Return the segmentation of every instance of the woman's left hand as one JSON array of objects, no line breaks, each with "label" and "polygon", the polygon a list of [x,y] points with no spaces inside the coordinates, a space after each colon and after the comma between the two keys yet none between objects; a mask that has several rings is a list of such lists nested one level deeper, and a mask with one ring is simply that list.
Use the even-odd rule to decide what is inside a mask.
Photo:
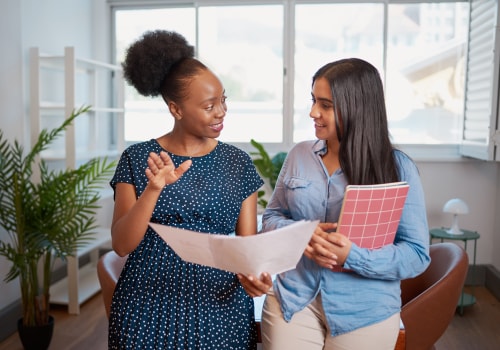
[{"label": "woman's left hand", "polygon": [[250,275],[246,276],[242,274],[237,274],[239,280],[241,284],[247,293],[251,297],[257,297],[262,295],[266,293],[272,286],[272,279],[268,272],[263,272],[258,280],[254,275]]}]

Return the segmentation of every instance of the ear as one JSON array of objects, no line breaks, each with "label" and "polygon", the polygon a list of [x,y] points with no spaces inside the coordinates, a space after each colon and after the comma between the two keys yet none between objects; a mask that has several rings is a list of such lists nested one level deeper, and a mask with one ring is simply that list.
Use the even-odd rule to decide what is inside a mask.
[{"label": "ear", "polygon": [[178,104],[172,101],[171,100],[168,104],[168,107],[170,112],[175,119],[178,120],[182,119],[182,111]]}]

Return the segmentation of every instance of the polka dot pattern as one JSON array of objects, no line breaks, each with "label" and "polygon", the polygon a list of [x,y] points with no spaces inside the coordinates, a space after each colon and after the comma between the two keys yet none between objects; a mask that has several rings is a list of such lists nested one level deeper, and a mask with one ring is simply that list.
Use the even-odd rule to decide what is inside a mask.
[{"label": "polka dot pattern", "polygon": [[[109,324],[109,349],[256,349],[256,331],[254,321],[253,301],[240,285],[235,274],[224,271],[182,261],[174,252],[152,229],[148,228],[143,240],[129,256],[114,293]],[[207,155],[200,157],[192,157],[193,164],[177,183],[164,187],[151,218],[152,222],[213,234],[233,234],[242,201],[264,184],[247,153],[231,145],[219,141],[215,149]],[[135,185],[138,198],[144,190],[148,180],[145,175],[148,153],[153,152],[159,153],[162,149],[155,139],[128,147],[121,157],[114,176],[110,184],[114,188],[119,181]],[[177,166],[189,158],[168,153]]]}]

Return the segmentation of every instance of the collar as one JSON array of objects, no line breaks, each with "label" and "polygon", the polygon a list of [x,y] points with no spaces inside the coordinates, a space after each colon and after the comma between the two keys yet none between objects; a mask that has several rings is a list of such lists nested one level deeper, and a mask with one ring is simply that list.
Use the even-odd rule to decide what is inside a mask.
[{"label": "collar", "polygon": [[326,140],[319,140],[319,139],[315,141],[312,147],[313,152],[318,155],[321,156],[323,156],[327,151],[327,145]]}]

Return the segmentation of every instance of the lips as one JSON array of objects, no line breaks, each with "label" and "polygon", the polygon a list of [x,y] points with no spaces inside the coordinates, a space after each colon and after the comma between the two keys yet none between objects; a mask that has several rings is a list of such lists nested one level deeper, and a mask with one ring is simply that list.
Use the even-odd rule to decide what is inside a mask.
[{"label": "lips", "polygon": [[222,131],[223,127],[223,123],[222,122],[220,123],[210,125],[210,128],[215,131],[218,132]]}]

